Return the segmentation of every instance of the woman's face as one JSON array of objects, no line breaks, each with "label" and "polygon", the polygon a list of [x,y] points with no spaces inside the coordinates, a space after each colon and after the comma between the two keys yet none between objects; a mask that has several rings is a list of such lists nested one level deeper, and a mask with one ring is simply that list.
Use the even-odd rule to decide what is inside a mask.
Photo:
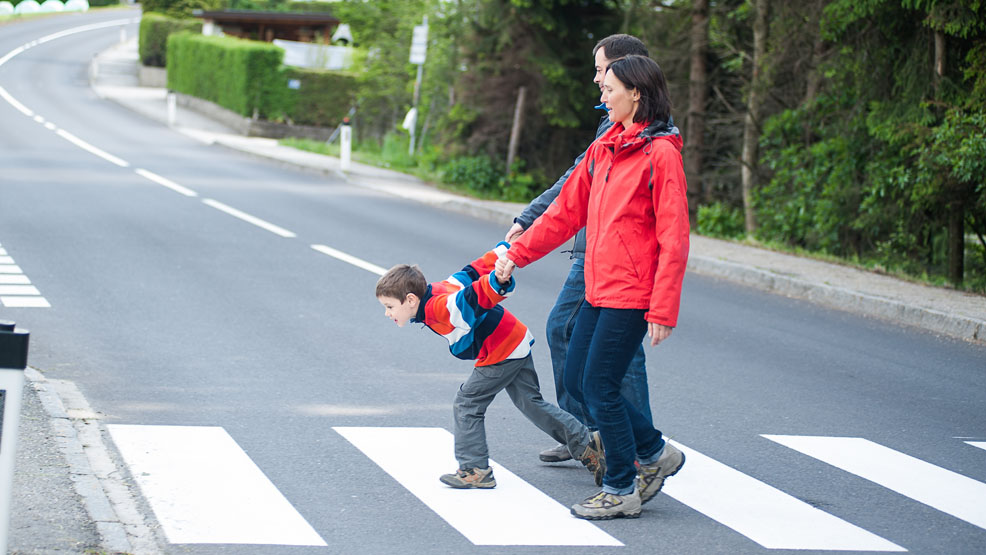
[{"label": "woman's face", "polygon": [[607,71],[603,80],[601,102],[605,103],[611,121],[623,123],[624,127],[628,127],[632,124],[639,98],[639,92],[635,89],[628,89],[611,71]]}]

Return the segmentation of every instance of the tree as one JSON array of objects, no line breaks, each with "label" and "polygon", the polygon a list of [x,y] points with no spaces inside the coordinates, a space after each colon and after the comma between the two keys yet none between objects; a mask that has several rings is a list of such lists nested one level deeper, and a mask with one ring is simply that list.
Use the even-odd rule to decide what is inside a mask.
[{"label": "tree", "polygon": [[752,235],[756,229],[756,223],[752,197],[752,192],[755,182],[758,163],[758,143],[760,135],[760,112],[762,91],[764,87],[762,66],[766,52],[768,0],[754,0],[753,47],[751,62],[751,74],[744,125],[741,172],[745,227],[747,234]]},{"label": "tree", "polygon": [[692,8],[692,22],[690,34],[690,62],[687,119],[683,160],[685,172],[688,180],[689,214],[693,227],[697,224],[697,212],[699,203],[704,199],[702,176],[706,107],[708,99],[708,90],[707,71],[709,4],[708,0],[694,0]]}]

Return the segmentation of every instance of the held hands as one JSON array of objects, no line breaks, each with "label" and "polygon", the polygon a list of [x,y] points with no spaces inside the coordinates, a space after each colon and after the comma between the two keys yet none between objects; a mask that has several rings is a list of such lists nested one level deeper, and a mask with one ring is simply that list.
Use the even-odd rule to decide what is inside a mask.
[{"label": "held hands", "polygon": [[650,344],[652,346],[656,346],[672,334],[673,328],[656,323],[648,322],[648,335],[651,339]]},{"label": "held hands", "polygon": [[498,258],[495,264],[495,276],[498,281],[502,283],[509,283],[510,277],[516,265],[504,255]]}]

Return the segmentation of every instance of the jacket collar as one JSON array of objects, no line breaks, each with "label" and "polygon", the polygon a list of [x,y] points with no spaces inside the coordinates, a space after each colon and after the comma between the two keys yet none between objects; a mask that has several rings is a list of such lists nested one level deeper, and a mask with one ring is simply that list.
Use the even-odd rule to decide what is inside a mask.
[{"label": "jacket collar", "polygon": [[658,120],[651,122],[640,122],[634,123],[626,130],[621,122],[614,123],[610,129],[599,139],[606,146],[613,150],[625,150],[631,148],[638,148],[659,138],[668,138],[680,149],[682,145],[679,129],[670,121],[662,121]]}]

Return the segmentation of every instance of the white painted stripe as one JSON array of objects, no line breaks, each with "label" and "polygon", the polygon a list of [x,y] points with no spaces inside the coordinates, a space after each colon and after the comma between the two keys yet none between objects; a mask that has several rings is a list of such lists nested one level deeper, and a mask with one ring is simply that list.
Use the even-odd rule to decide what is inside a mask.
[{"label": "white painted stripe", "polygon": [[107,425],[109,432],[171,543],[240,544],[327,546],[325,542],[285,498],[222,427]]},{"label": "white painted stripe", "polygon": [[29,279],[26,275],[22,274],[0,274],[0,284],[19,285],[26,285],[31,283]]},{"label": "white painted stripe", "polygon": [[41,116],[39,115],[35,115],[33,118],[34,121],[38,123],[43,124],[45,123],[45,119]]},{"label": "white painted stripe", "polygon": [[210,199],[203,199],[203,203],[249,223],[286,238],[291,238],[296,237],[296,234],[290,231],[243,212],[217,201]]},{"label": "white painted stripe", "polygon": [[982,528],[986,528],[986,484],[894,450],[863,438],[772,435],[764,435],[764,437],[878,484],[910,498]]},{"label": "white painted stripe", "polygon": [[0,255],[6,256],[8,254],[6,250],[4,248],[0,247]]},{"label": "white painted stripe", "polygon": [[197,193],[170,180],[141,168],[135,169],[135,173],[151,181],[168,188],[183,195],[190,197],[194,197],[198,196]]},{"label": "white painted stripe", "polygon": [[15,265],[0,265],[0,274],[21,274],[23,273],[19,266]]},{"label": "white painted stripe", "polygon": [[964,443],[966,443],[975,447],[986,450],[986,441],[967,441]]},{"label": "white painted stripe", "polygon": [[12,257],[8,256],[0,256],[0,264],[14,264],[14,261]]},{"label": "white painted stripe", "polygon": [[50,306],[47,300],[43,297],[11,296],[0,296],[0,304],[2,304],[8,308],[49,308]]},{"label": "white painted stripe", "polygon": [[37,288],[32,285],[0,285],[0,295],[15,295],[36,296],[41,295]]},{"label": "white painted stripe", "polygon": [[350,264],[382,276],[387,270],[381,267],[343,252],[324,245],[311,245],[312,249]]},{"label": "white painted stripe", "polygon": [[65,139],[79,147],[116,165],[122,167],[128,167],[129,163],[98,148],[85,142],[64,130],[60,129],[55,132],[55,133]]},{"label": "white painted stripe", "polygon": [[571,516],[569,509],[494,462],[490,461],[497,484],[496,488],[487,490],[462,490],[450,488],[439,482],[439,475],[453,471],[458,467],[453,455],[453,439],[451,433],[439,428],[420,428],[334,427],[338,432],[475,545],[554,545],[577,546],[620,546],[624,545],[591,523]]},{"label": "white painted stripe", "polygon": [[[16,109],[25,115],[29,117],[33,117],[34,113],[29,109],[18,101],[12,96],[2,87],[0,87],[0,97],[1,97],[10,104]],[[1,60],[0,64],[2,64]]]},{"label": "white painted stripe", "polygon": [[859,527],[814,507],[765,483],[676,442],[671,442],[686,454],[686,463],[681,472],[668,480],[662,491],[670,496],[769,549],[829,550],[852,551],[907,551],[901,547]]},{"label": "white painted stripe", "polygon": [[55,131],[57,128],[57,126],[51,122],[45,122],[44,125],[48,130]]}]

